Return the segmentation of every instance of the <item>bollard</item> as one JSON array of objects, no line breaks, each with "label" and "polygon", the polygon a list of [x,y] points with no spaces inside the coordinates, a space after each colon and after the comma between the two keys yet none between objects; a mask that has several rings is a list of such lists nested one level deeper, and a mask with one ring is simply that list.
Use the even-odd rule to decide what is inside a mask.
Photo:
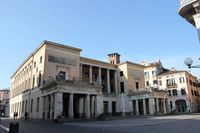
[{"label": "bollard", "polygon": [[17,122],[11,122],[9,128],[9,133],[18,133],[19,131],[19,123]]}]

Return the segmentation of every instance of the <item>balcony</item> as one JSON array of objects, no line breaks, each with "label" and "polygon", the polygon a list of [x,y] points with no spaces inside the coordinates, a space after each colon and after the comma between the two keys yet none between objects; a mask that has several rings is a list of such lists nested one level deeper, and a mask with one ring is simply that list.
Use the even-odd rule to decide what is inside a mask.
[{"label": "balcony", "polygon": [[[97,92],[97,93],[100,93],[101,92],[101,86],[100,85],[99,82],[92,82],[91,84],[88,80],[82,80],[81,78],[78,77],[68,77],[67,81],[66,79],[61,79],[61,78],[59,78],[56,76],[56,78],[53,78],[49,80],[45,80],[45,81],[43,81],[43,87],[41,88],[42,91],[48,91],[48,90],[51,90],[52,88],[57,88],[57,87],[59,88],[58,86],[62,86],[63,88],[70,88],[70,89],[73,88],[72,86],[74,86],[75,89],[74,90],[76,90],[76,91],[82,91],[85,92],[85,91]],[[67,85],[68,87],[66,87]],[[69,86],[71,86],[71,88]],[[64,86],[65,86],[65,87]]]},{"label": "balcony", "polygon": [[[194,8],[196,7],[200,4],[198,4],[199,0],[179,0],[180,2],[180,7],[178,11],[180,16],[184,18],[190,23],[195,26],[195,21],[194,23],[193,15],[196,14],[196,9]],[[193,6],[195,5],[195,7]]]},{"label": "balcony", "polygon": [[197,0],[179,0],[181,8],[182,7],[186,5],[190,4],[196,1],[199,1]]},{"label": "balcony", "polygon": [[177,88],[177,84],[175,83],[171,84],[167,84],[166,87],[167,88]]}]

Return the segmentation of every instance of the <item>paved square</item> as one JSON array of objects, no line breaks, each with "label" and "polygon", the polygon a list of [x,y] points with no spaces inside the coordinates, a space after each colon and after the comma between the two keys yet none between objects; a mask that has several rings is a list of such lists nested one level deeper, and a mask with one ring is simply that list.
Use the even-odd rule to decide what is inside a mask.
[{"label": "paved square", "polygon": [[[29,121],[22,120],[18,120],[2,119],[2,125],[6,127],[9,127],[9,123],[12,121],[18,121],[20,126],[20,133],[64,133],[68,132],[73,133],[94,133],[92,132],[99,133],[145,133],[158,133],[156,132],[165,133],[199,133],[200,131],[200,115],[198,114],[195,114],[191,115],[181,115],[175,116],[147,117],[136,118],[134,117],[121,119],[109,121],[101,121],[83,122],[79,122],[60,124],[53,123],[49,121],[33,120],[27,120]],[[2,133],[6,133],[8,132],[4,131],[0,128],[0,132]]]}]

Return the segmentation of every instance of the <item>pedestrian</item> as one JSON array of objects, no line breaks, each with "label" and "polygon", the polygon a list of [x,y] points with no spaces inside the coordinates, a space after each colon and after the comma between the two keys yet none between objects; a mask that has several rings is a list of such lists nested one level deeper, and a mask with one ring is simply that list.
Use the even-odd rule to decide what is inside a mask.
[{"label": "pedestrian", "polygon": [[16,119],[18,116],[18,112],[16,112]]},{"label": "pedestrian", "polygon": [[25,120],[29,119],[28,118],[28,112],[25,112]]}]

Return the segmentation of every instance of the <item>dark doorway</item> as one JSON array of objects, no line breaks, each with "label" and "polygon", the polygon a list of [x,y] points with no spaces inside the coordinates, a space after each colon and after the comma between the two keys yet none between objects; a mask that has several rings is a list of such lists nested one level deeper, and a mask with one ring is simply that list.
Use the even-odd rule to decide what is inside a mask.
[{"label": "dark doorway", "polygon": [[69,94],[65,93],[63,95],[63,115],[67,118],[70,116],[68,115],[69,113]]},{"label": "dark doorway", "polygon": [[104,110],[104,114],[106,114],[107,116],[108,112],[108,101],[104,101],[103,104],[104,109],[102,110]]},{"label": "dark doorway", "polygon": [[139,98],[138,103],[139,115],[142,115],[143,113],[143,101],[144,100],[140,99]]},{"label": "dark doorway", "polygon": [[174,103],[176,103],[176,111],[179,112],[186,112],[187,107],[186,102],[187,101],[181,99],[179,100],[178,100]]},{"label": "dark doorway", "polygon": [[114,100],[112,103],[112,115],[115,116],[116,114],[116,102]]}]

